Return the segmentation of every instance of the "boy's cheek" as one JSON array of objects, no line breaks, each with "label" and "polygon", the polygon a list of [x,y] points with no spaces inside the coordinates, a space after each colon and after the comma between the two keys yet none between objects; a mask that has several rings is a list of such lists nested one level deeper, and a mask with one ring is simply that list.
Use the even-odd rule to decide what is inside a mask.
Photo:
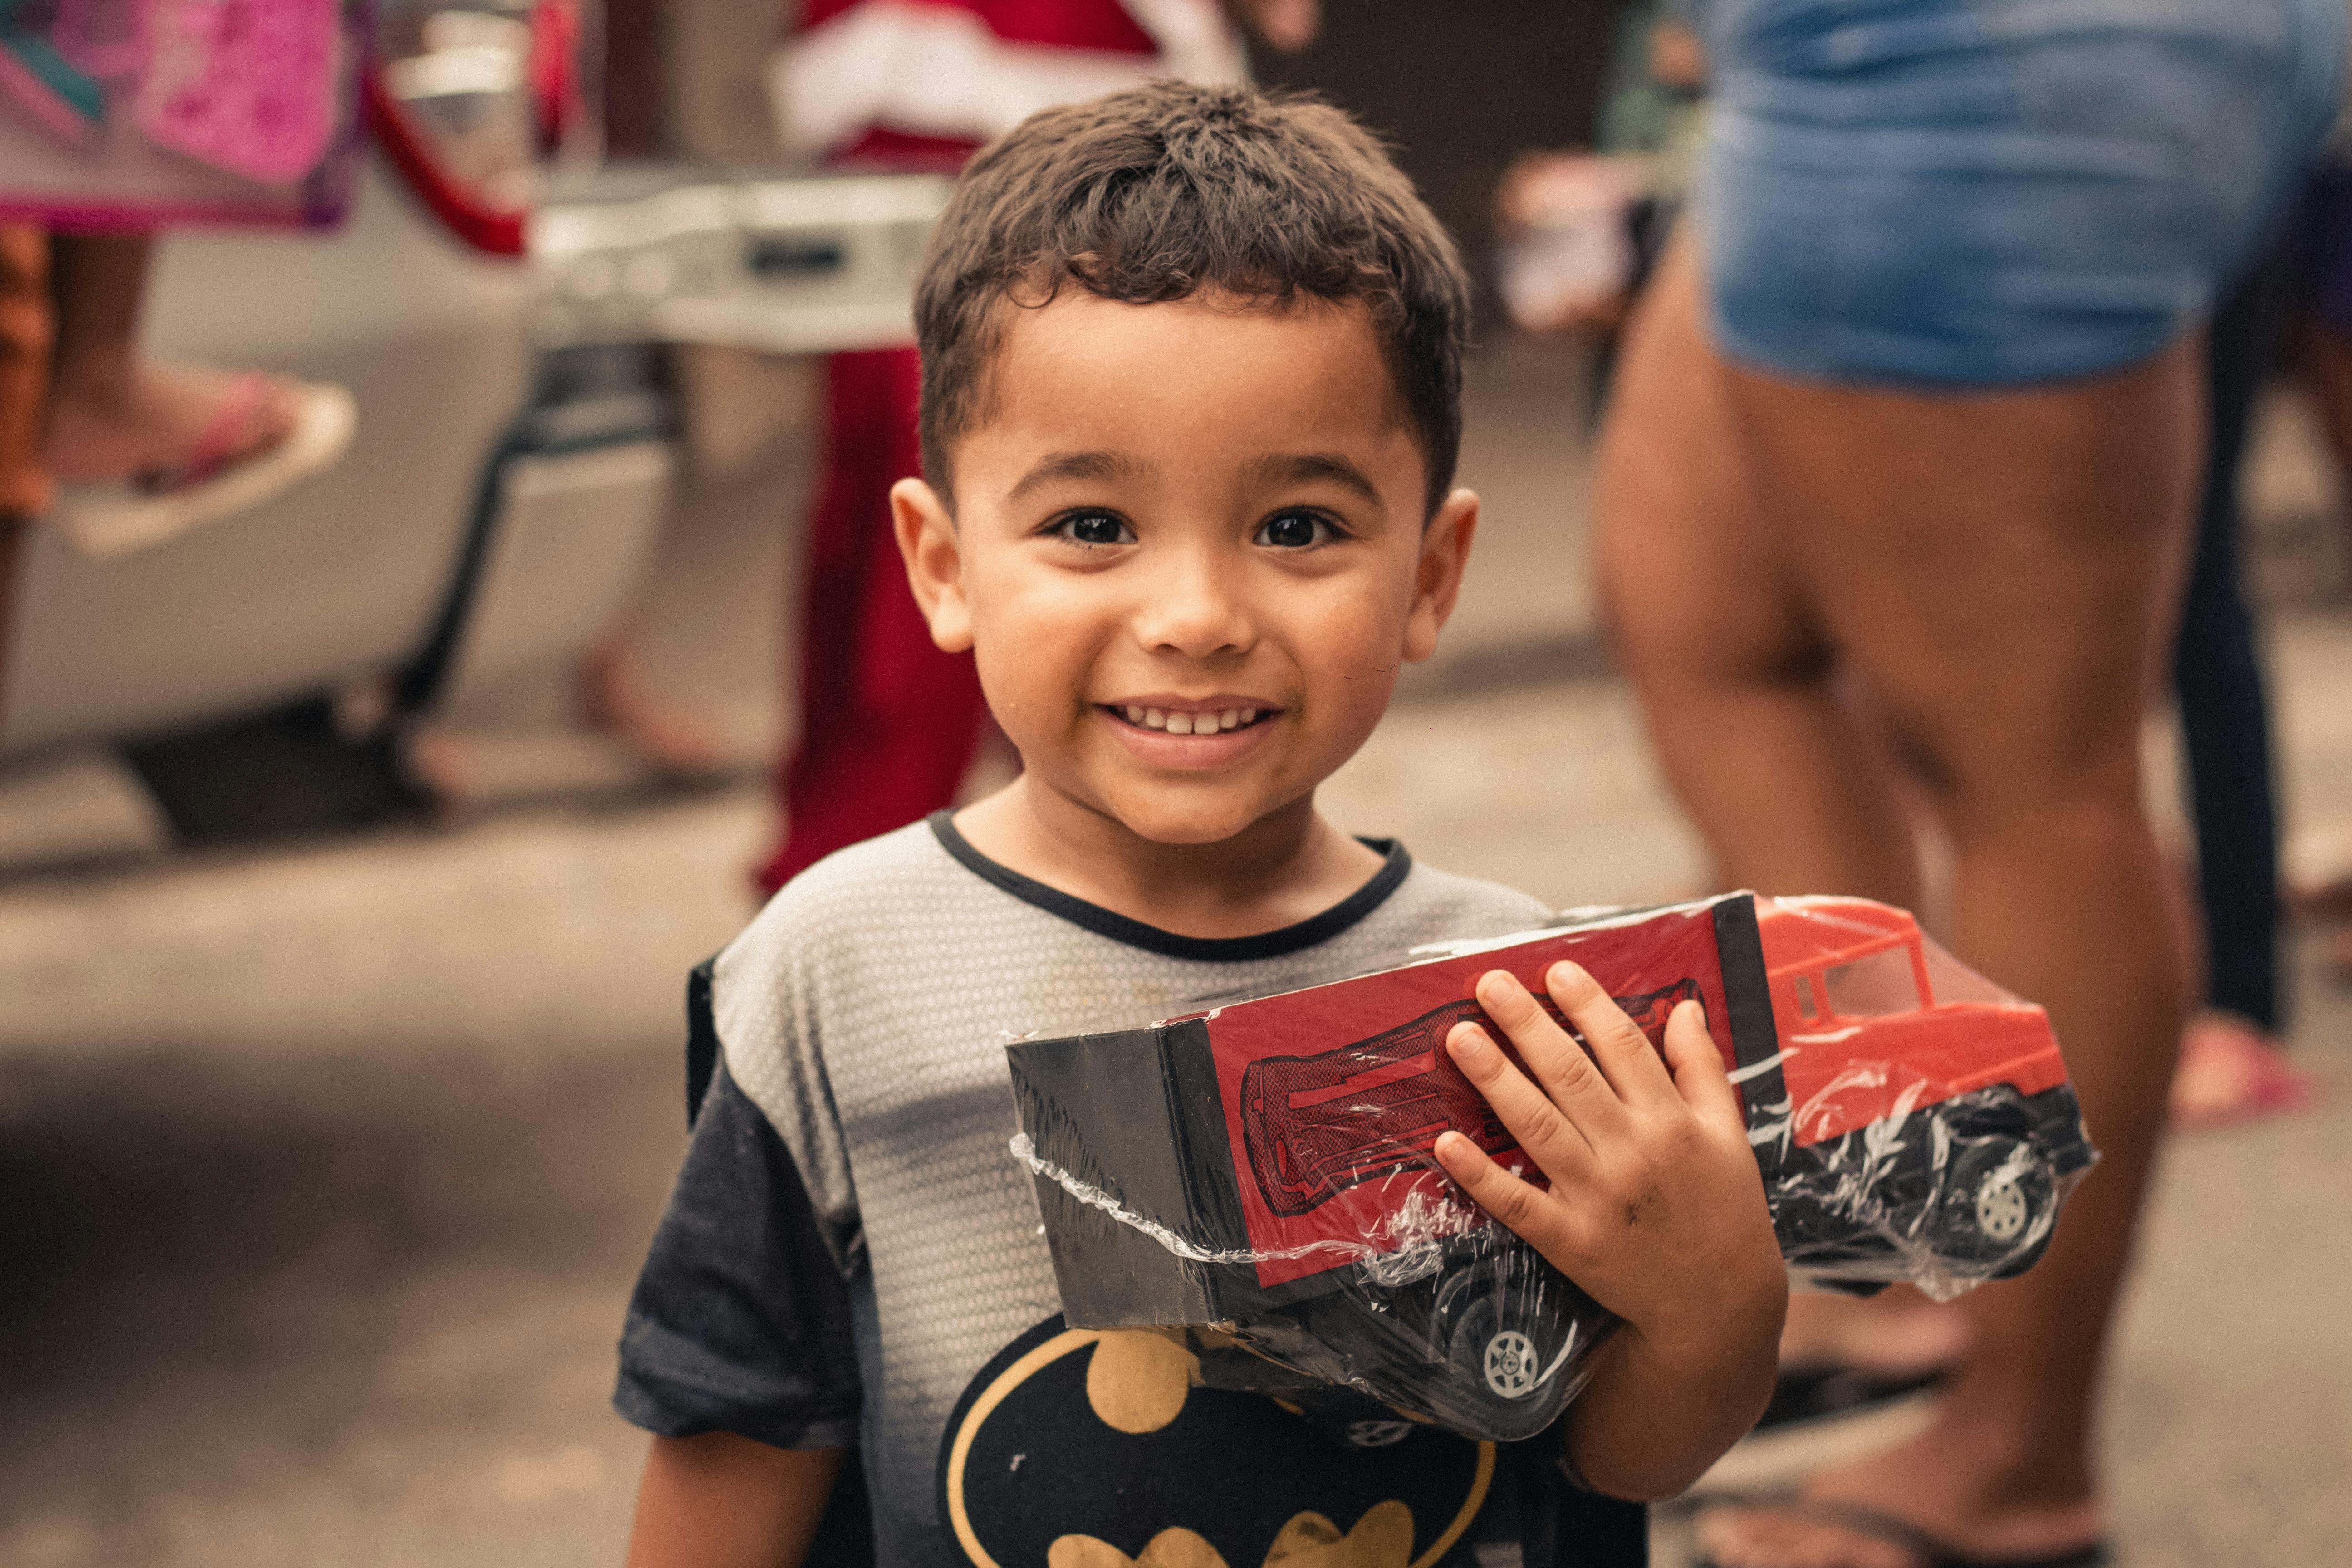
[{"label": "boy's cheek", "polygon": [[1384,710],[1405,659],[1408,627],[1402,616],[1369,620],[1360,616],[1338,620],[1315,632],[1305,645],[1315,650],[1308,667],[1311,691],[1329,709],[1369,712],[1374,721]]}]

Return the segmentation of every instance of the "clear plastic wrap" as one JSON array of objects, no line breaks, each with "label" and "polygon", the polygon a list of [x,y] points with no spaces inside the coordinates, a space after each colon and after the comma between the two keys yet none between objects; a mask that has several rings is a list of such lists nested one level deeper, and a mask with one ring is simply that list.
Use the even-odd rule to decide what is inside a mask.
[{"label": "clear plastic wrap", "polygon": [[1759,900],[1741,894],[1655,910],[1573,911],[1558,928],[1415,952],[1392,967],[1274,995],[1232,1000],[1139,1030],[1014,1043],[1009,1049],[1022,1130],[1012,1150],[1034,1173],[1067,1320],[1074,1326],[1181,1328],[1209,1384],[1273,1394],[1350,1442],[1389,1441],[1422,1420],[1484,1439],[1524,1438],[1551,1424],[1584,1381],[1615,1320],[1530,1247],[1479,1212],[1433,1162],[1434,1138],[1452,1127],[1538,1184],[1543,1179],[1442,1047],[1458,1021],[1487,1022],[1470,994],[1477,975],[1502,967],[1543,996],[1541,975],[1561,958],[1582,963],[1657,1043],[1673,1005],[1696,996],[1739,1092],[1785,1258],[1807,1280],[1864,1292],[1902,1278],[1939,1297],[2021,1271],[2041,1255],[2066,1190],[2094,1159],[2044,1015],[1952,960],[1901,910],[1853,899]]}]

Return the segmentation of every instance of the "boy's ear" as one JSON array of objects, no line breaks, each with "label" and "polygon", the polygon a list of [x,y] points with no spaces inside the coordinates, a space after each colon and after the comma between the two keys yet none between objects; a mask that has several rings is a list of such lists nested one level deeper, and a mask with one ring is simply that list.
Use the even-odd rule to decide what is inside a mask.
[{"label": "boy's ear", "polygon": [[1402,655],[1408,663],[1427,660],[1436,650],[1438,634],[1454,607],[1478,521],[1479,500],[1467,488],[1452,490],[1423,531]]},{"label": "boy's ear", "polygon": [[972,647],[971,618],[961,580],[961,545],[954,524],[935,491],[923,480],[910,478],[898,480],[889,491],[894,530],[911,589],[927,621],[934,644],[943,651],[958,654]]}]

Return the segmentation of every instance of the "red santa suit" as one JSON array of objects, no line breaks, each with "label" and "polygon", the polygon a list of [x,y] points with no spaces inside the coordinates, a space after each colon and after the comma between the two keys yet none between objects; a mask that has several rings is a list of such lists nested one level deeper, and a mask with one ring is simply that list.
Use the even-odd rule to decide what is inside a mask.
[{"label": "red santa suit", "polygon": [[[768,891],[833,850],[910,823],[949,804],[973,754],[984,710],[971,657],[936,650],[908,591],[892,534],[887,492],[897,479],[919,473],[917,353],[902,348],[836,354],[828,359],[825,467],[811,523],[800,631],[801,732],[779,775],[787,837],[758,878]],[[1100,95],[1160,76],[1210,82],[1243,79],[1241,43],[1215,0],[811,0],[769,72],[786,145],[843,165],[955,169],[975,148],[1042,108]]]}]

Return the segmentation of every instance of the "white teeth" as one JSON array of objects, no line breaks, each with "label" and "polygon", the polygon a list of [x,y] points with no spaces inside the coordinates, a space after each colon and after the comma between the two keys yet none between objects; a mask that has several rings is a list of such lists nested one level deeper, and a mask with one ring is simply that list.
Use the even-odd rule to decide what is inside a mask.
[{"label": "white teeth", "polygon": [[1137,705],[1118,705],[1129,723],[1166,731],[1172,734],[1211,734],[1241,728],[1255,721],[1263,710],[1252,707],[1200,711],[1168,710]]}]

